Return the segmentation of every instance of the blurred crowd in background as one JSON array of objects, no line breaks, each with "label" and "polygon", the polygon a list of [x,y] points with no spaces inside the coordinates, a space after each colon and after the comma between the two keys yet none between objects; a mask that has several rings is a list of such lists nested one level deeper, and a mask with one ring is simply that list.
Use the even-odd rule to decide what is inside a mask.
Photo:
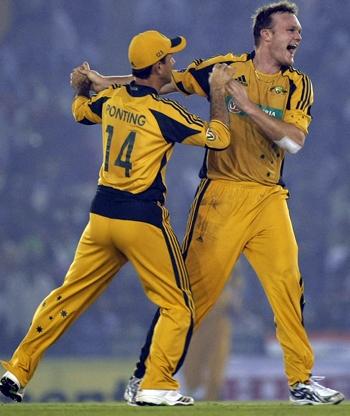
[{"label": "blurred crowd in background", "polygon": [[[87,59],[92,67],[105,74],[126,74],[130,72],[127,57],[127,45],[134,34],[149,29],[156,29],[170,36],[181,34],[188,39],[188,48],[176,57],[179,69],[195,59],[230,52],[240,53],[253,50],[250,15],[264,2],[256,0],[98,0],[0,0],[0,221],[0,326],[1,330],[0,353],[8,356],[25,333],[38,302],[61,282],[72,259],[77,241],[88,219],[88,210],[95,191],[101,154],[100,126],[91,127],[75,124],[71,114],[72,91],[68,82],[71,69]],[[300,262],[306,293],[305,323],[310,332],[350,334],[350,79],[348,74],[350,63],[350,1],[299,0],[300,20],[303,27],[303,42],[296,58],[296,67],[309,74],[314,84],[315,102],[312,112],[314,118],[304,150],[286,159],[284,177],[291,194],[290,207],[300,250]],[[155,308],[145,298],[133,268],[128,265],[98,301],[53,348],[50,354],[136,355]],[[244,260],[240,271],[243,275],[242,306],[235,325],[236,352],[264,353],[264,337],[274,332],[273,319],[260,285]],[[188,210],[195,191],[203,155],[202,150],[179,146],[168,169],[168,205],[178,237],[182,240]],[[208,106],[205,100],[197,97],[184,98],[178,94],[172,97],[203,117],[208,118]]]}]

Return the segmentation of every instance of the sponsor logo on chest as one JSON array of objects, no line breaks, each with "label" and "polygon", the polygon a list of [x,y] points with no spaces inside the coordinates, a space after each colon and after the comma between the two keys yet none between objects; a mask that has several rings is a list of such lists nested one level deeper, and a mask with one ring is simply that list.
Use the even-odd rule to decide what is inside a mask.
[{"label": "sponsor logo on chest", "polygon": [[[270,116],[274,117],[278,119],[282,119],[283,117],[283,110],[276,108],[274,108],[269,106],[257,105],[260,109]],[[228,96],[226,98],[226,105],[229,112],[235,114],[242,116],[245,116],[246,114],[240,110],[234,101],[234,97]]]}]

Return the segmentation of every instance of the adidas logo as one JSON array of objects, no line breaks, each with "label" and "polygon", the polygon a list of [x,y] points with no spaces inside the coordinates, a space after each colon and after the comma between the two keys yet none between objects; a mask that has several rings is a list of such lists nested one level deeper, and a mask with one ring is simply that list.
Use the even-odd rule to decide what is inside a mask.
[{"label": "adidas logo", "polygon": [[248,83],[246,79],[245,75],[241,75],[243,76],[240,76],[234,79],[237,81],[241,83],[242,85],[247,86],[248,86]]}]

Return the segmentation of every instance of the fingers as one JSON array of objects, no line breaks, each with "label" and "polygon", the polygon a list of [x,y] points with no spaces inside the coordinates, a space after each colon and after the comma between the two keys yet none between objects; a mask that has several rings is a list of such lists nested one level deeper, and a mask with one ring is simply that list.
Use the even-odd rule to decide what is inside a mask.
[{"label": "fingers", "polygon": [[90,72],[90,67],[88,62],[84,61],[86,62],[82,62],[84,63],[74,68],[72,72],[76,72],[77,71],[81,73],[86,75],[89,70]]},{"label": "fingers", "polygon": [[84,84],[90,85],[90,81],[87,76],[81,73],[80,71],[76,70],[70,74],[70,84],[72,88],[78,88]]},{"label": "fingers", "polygon": [[225,63],[217,63],[219,64],[215,64],[213,68],[213,72],[219,71],[219,73],[224,74],[227,76],[233,76],[235,72],[235,69],[231,66]]},{"label": "fingers", "polygon": [[84,67],[82,69],[86,70],[90,70],[90,67],[88,62],[84,61],[82,65],[80,66]]},{"label": "fingers", "polygon": [[234,68],[224,63],[221,63],[214,65],[213,69],[210,75],[209,76],[209,82],[212,86],[214,84],[215,87],[224,87],[226,83],[233,79],[232,78],[235,72]]},{"label": "fingers", "polygon": [[89,75],[90,70],[90,66],[88,62],[84,61],[82,64],[74,68],[70,75],[70,84],[73,88],[80,84],[84,83],[85,82],[89,82],[88,73]]},{"label": "fingers", "polygon": [[234,84],[238,81],[231,80],[230,81],[226,83],[225,87],[227,92],[228,92],[232,95],[234,94],[235,90],[235,88],[236,84]]},{"label": "fingers", "polygon": [[239,82],[233,79],[232,79],[226,83],[225,86],[226,91],[232,95],[238,95],[240,92],[241,94],[245,91],[245,87]]}]

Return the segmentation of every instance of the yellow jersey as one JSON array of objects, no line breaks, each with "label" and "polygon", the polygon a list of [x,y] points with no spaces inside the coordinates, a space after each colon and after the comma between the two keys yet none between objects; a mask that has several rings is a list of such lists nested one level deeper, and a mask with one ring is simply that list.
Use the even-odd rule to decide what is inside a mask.
[{"label": "yellow jersey", "polygon": [[[253,65],[254,52],[249,54],[245,53],[239,56],[230,53],[226,55],[218,56],[203,60],[194,60],[184,71],[173,71],[173,77],[178,90],[186,94],[197,94],[209,98],[209,86],[208,77],[215,63],[225,63],[235,68],[234,78],[247,88],[249,98],[266,113],[283,121],[294,125],[307,134],[311,118],[310,110],[313,103],[313,93],[312,84],[308,76],[291,67],[282,67],[278,73],[270,75],[258,72]],[[236,107],[232,98],[228,96],[226,100],[230,118],[231,143],[228,148],[220,152],[207,151],[201,174],[202,177],[207,177],[211,179],[223,179],[239,181],[257,182],[266,185],[271,185],[283,182],[281,178],[285,151],[266,138],[256,125],[243,113]]]},{"label": "yellow jersey", "polygon": [[227,126],[217,120],[213,120],[209,123],[192,114],[174,100],[159,97],[155,89],[133,83],[125,86],[115,85],[90,98],[82,96],[76,96],[72,104],[72,110],[75,120],[84,124],[102,123],[103,161],[99,173],[99,186],[110,188],[123,199],[137,198],[143,200],[150,200],[164,202],[166,189],[165,180],[166,167],[175,143],[181,143],[217,149],[225,148],[229,145],[230,135]]}]

